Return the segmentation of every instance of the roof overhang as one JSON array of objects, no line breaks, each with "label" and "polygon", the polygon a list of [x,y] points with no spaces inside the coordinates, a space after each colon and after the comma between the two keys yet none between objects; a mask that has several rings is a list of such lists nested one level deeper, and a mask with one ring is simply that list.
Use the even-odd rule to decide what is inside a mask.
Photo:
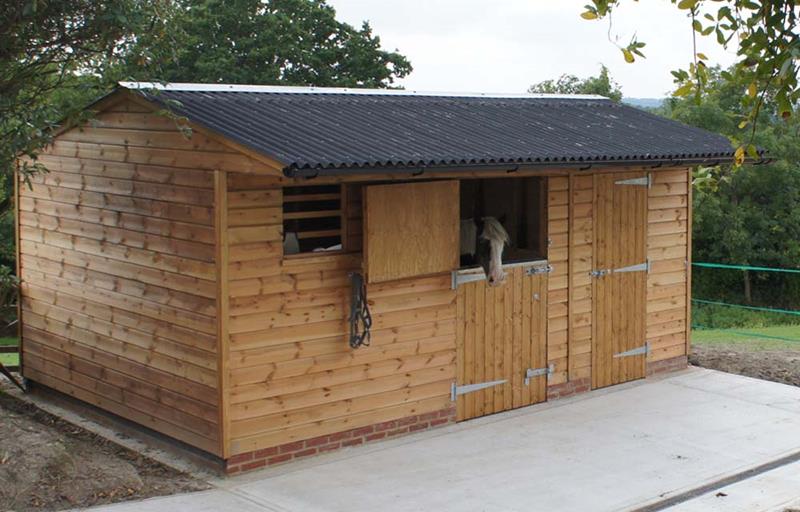
[{"label": "roof overhang", "polygon": [[[468,172],[493,172],[510,175],[520,171],[542,171],[560,169],[574,169],[585,171],[596,168],[605,169],[639,167],[655,169],[666,167],[673,167],[703,165],[712,167],[732,161],[732,157],[715,157],[713,158],[703,158],[628,160],[613,161],[605,160],[562,162],[546,162],[498,164],[479,164],[414,166],[300,168],[286,167],[283,174],[289,178],[313,179],[318,177],[361,176],[378,174],[407,175],[414,177],[425,175],[452,174]],[[752,159],[748,158],[745,163],[749,165],[759,165],[771,162],[769,158]]]}]

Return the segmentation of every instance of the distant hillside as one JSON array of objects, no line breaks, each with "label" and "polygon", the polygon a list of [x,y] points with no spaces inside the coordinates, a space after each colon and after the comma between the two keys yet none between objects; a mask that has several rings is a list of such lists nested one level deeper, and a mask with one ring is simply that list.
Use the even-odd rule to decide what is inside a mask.
[{"label": "distant hillside", "polygon": [[657,108],[661,106],[664,102],[666,98],[623,98],[622,102],[633,106],[646,109]]}]

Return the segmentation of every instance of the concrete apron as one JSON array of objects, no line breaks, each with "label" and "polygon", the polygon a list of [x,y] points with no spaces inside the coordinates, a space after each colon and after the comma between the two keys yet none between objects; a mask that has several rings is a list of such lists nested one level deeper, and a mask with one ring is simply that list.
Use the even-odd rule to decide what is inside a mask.
[{"label": "concrete apron", "polygon": [[[216,490],[105,507],[94,510],[125,511],[201,511],[211,510],[264,511],[522,511],[601,511],[636,510],[800,451],[800,388],[702,369],[692,369],[660,379],[635,382],[567,399],[466,422],[433,431],[363,447],[356,447],[313,459],[215,482]],[[769,482],[782,488],[781,501],[741,510],[767,510],[787,502],[793,491],[800,498],[796,479],[775,477]],[[704,510],[687,507],[694,501],[712,498],[717,493],[710,492],[674,506],[676,510]],[[783,470],[779,468],[734,485],[740,486]]]}]

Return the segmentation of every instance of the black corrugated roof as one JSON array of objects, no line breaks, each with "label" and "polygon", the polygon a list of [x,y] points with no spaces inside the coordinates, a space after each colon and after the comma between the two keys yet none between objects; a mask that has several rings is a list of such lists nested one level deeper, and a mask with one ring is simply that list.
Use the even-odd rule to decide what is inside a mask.
[{"label": "black corrugated roof", "polygon": [[[643,163],[706,163],[733,157],[733,148],[727,138],[597,96],[560,96],[528,95],[510,96],[413,94],[405,92],[240,86],[214,86],[172,83],[147,97],[164,104],[196,123],[284,163],[287,174],[355,173],[370,170],[457,168],[467,166],[620,164]],[[144,89],[144,84],[122,84],[126,87]]]}]

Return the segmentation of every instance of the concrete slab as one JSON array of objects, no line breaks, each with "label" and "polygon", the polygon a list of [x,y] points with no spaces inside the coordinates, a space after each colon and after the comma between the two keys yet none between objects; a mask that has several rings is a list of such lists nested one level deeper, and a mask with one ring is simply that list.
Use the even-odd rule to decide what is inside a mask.
[{"label": "concrete slab", "polygon": [[717,490],[669,509],[669,512],[749,512],[758,511],[783,512],[788,509],[800,510],[800,461],[792,464],[767,472],[749,479]]},{"label": "concrete slab", "polygon": [[111,510],[115,512],[180,512],[184,511],[201,512],[259,512],[276,510],[268,508],[262,503],[255,503],[245,497],[220,489],[204,491],[194,493],[153,498],[139,501],[134,501],[105,506],[90,508],[94,511]]},{"label": "concrete slab", "polygon": [[[237,507],[234,499],[275,511],[488,511],[631,510],[704,485],[800,450],[800,388],[701,369],[692,369],[663,379],[627,384],[578,397],[475,420],[434,431],[364,447],[359,447],[297,463],[217,482],[219,491],[162,499],[163,508],[155,507],[159,500],[148,500],[146,510],[196,510],[214,496],[222,508]],[[113,505],[100,510],[121,510]]]}]

